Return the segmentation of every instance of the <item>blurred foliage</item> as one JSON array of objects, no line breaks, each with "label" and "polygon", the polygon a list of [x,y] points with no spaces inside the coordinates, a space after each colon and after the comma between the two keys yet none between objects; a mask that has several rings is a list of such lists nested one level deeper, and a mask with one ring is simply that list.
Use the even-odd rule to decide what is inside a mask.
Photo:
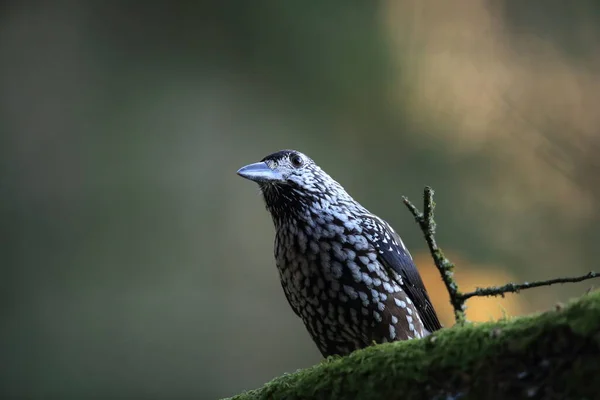
[{"label": "blurred foliage", "polygon": [[[404,194],[417,201],[425,184],[436,188],[440,246],[458,263],[458,281],[469,287],[587,272],[600,255],[598,162],[600,115],[600,51],[597,1],[583,1],[574,5],[555,1],[463,0],[446,4],[435,0],[292,2],[256,1],[122,3],[81,1],[55,3],[3,2],[0,12],[0,154],[2,260],[0,339],[2,398],[176,397],[217,398],[255,387],[274,376],[319,362],[318,352],[282,295],[272,255],[273,227],[255,187],[235,176],[237,168],[282,148],[296,148],[310,155],[369,209],[390,221],[417,257],[441,313],[445,294],[429,265],[420,232],[399,199]],[[586,290],[586,284],[536,290],[505,301],[469,302],[474,319],[498,318],[499,303],[512,315],[541,309]]]}]

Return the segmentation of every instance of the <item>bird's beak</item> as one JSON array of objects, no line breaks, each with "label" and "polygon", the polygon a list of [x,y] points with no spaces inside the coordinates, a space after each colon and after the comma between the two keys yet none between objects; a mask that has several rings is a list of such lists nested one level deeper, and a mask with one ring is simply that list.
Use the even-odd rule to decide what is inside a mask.
[{"label": "bird's beak", "polygon": [[276,171],[272,169],[264,162],[258,162],[256,163],[250,164],[241,168],[237,172],[237,174],[242,177],[253,181],[259,183],[273,182],[284,181],[283,177],[280,172]]}]

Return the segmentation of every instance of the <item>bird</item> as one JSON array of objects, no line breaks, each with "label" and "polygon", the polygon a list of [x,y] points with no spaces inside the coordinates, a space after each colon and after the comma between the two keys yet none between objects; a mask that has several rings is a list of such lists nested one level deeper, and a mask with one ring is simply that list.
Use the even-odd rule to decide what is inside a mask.
[{"label": "bird", "polygon": [[302,321],[323,357],[347,355],[356,350],[382,343],[422,338],[442,328],[425,286],[409,252],[400,237],[387,222],[370,212],[357,201],[335,180],[306,155],[296,150],[287,149],[275,152],[254,163],[245,166],[236,171],[239,176],[257,183],[275,228],[274,251],[275,262],[283,291],[292,310]]}]

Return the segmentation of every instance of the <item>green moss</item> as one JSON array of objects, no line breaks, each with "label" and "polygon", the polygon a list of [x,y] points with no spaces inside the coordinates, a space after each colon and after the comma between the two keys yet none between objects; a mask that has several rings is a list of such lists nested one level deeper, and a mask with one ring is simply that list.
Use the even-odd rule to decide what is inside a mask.
[{"label": "green moss", "polygon": [[346,357],[331,358],[313,367],[277,378],[260,388],[231,398],[237,400],[274,399],[387,399],[453,398],[459,393],[461,399],[480,398],[533,398],[551,395],[560,398],[593,398],[596,394],[594,383],[600,374],[600,365],[597,361],[600,354],[600,291],[583,297],[563,308],[541,314],[494,322],[457,326],[440,331],[424,339],[379,345],[357,351]]}]

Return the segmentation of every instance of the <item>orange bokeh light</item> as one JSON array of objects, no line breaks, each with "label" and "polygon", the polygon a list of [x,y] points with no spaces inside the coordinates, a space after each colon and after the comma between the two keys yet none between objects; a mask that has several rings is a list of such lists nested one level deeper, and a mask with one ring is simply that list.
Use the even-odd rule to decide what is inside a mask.
[{"label": "orange bokeh light", "polygon": [[[448,258],[457,266],[455,270],[455,279],[462,292],[472,291],[477,287],[497,286],[516,281],[515,277],[500,267],[488,265],[478,265],[467,261],[458,256],[447,253]],[[415,262],[418,267],[431,299],[441,321],[445,327],[451,327],[454,323],[453,309],[449,302],[449,295],[429,253],[417,253],[414,257]],[[467,320],[481,322],[485,321],[496,320],[505,316],[509,317],[521,314],[526,308],[519,296],[509,294],[505,298],[499,297],[475,297],[467,301]]]}]

